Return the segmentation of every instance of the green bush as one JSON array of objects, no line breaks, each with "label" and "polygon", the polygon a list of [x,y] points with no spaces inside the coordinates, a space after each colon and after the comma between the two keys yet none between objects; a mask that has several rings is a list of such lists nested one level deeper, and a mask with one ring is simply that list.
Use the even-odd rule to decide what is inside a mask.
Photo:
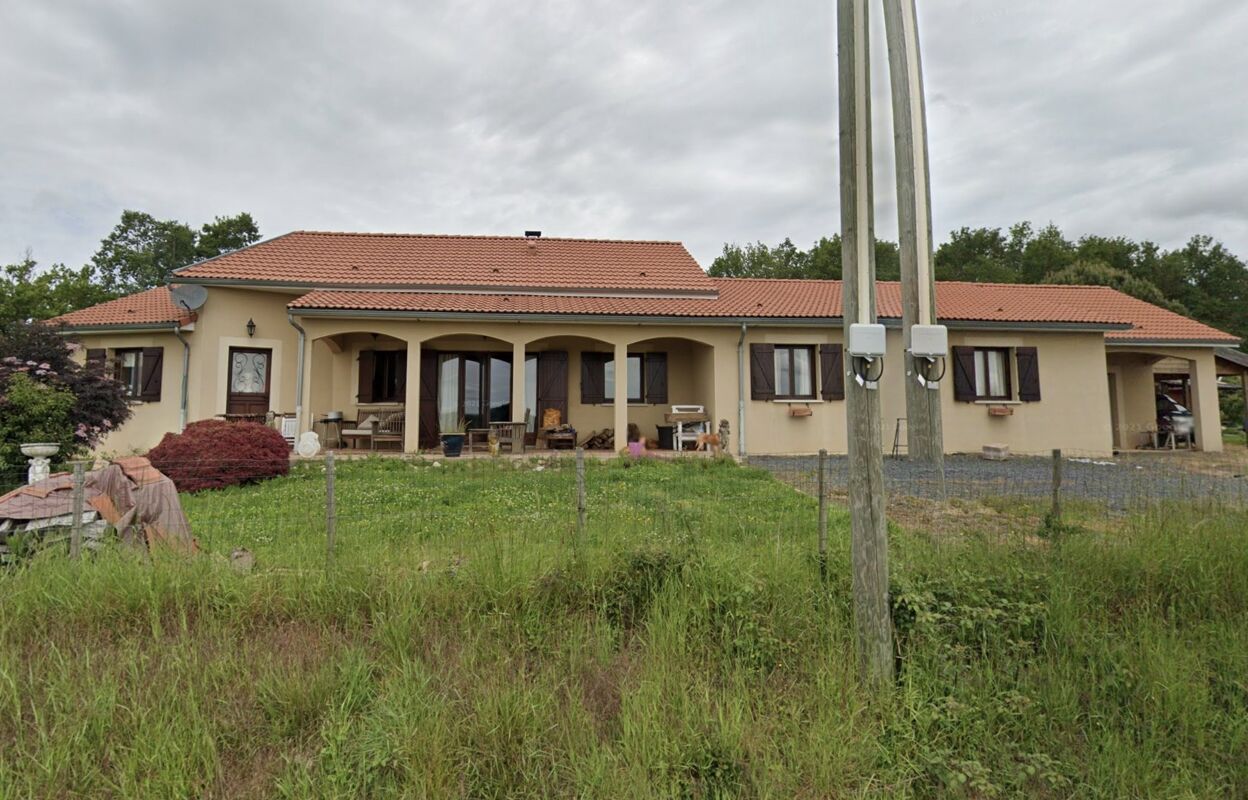
[{"label": "green bush", "polygon": [[61,444],[60,458],[67,458],[75,453],[79,445],[70,416],[75,404],[75,396],[69,391],[37,382],[26,374],[18,372],[9,376],[0,395],[0,469],[19,468],[27,461],[20,451],[21,443],[42,442],[57,442]]}]

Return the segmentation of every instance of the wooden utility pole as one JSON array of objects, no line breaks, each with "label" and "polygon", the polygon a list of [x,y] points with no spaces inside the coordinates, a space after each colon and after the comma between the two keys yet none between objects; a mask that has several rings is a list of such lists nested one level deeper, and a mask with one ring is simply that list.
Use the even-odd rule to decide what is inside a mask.
[{"label": "wooden utility pole", "polygon": [[926,112],[915,0],[884,0],[884,4],[890,72],[895,146],[903,324],[904,361],[908,456],[912,460],[930,464],[943,470],[944,454],[940,393],[919,380],[929,363],[926,358],[914,358],[910,352],[912,325],[936,325],[936,316]]},{"label": "wooden utility pole", "polygon": [[[854,613],[859,664],[866,681],[880,686],[892,682],[894,671],[894,651],[888,589],[888,550],[882,469],[881,407],[878,392],[857,379],[856,359],[847,357],[846,391]],[[876,323],[870,83],[868,0],[838,0],[839,115],[840,119],[840,186],[842,229],[844,331],[848,343],[851,323]]]}]

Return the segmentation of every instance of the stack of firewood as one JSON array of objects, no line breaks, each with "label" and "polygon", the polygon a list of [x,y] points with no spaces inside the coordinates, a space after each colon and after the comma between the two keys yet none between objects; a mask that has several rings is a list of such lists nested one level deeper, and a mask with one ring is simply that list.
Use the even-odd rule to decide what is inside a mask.
[{"label": "stack of firewood", "polygon": [[579,443],[580,447],[593,450],[614,450],[614,433],[612,428],[607,428],[599,431],[595,431]]}]

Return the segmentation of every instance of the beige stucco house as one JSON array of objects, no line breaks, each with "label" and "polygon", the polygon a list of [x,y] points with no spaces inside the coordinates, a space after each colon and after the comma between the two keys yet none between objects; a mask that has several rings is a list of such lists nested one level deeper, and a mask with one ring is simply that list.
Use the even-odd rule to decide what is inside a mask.
[{"label": "beige stucco house", "polygon": [[[679,243],[516,237],[485,237],[294,232],[177,271],[173,287],[204,287],[204,292],[160,287],[55,319],[83,345],[83,357],[111,371],[131,388],[135,415],[100,446],[107,452],[144,450],[191,421],[218,416],[294,415],[299,430],[325,432],[322,421],[330,412],[402,422],[398,443],[409,453],[437,446],[440,432],[463,417],[471,427],[527,418],[530,438],[553,413],[582,437],[601,429],[625,430],[630,422],[653,438],[674,404],[702,405],[715,422],[727,419],[734,453],[781,454],[845,450],[841,286],[835,281],[719,279],[709,277]],[[1156,426],[1156,377],[1184,375],[1196,424],[1197,447],[1221,449],[1214,348],[1236,345],[1235,337],[1104,287],[941,283],[937,289],[937,314],[950,330],[951,355],[941,391],[947,451],[973,452],[990,443],[1008,444],[1016,454],[1058,449],[1098,454],[1145,445]],[[898,420],[905,418],[899,286],[878,284],[878,315],[891,332],[881,391],[885,446],[891,448]]]}]

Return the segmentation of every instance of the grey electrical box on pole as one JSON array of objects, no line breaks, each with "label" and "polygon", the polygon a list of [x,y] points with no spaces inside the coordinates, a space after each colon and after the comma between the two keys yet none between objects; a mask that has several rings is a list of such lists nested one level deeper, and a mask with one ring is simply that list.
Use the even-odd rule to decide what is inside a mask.
[{"label": "grey electrical box on pole", "polygon": [[894,671],[893,639],[888,589],[888,549],[882,468],[881,408],[876,376],[870,372],[883,358],[869,355],[883,348],[874,342],[873,329],[860,326],[878,325],[876,316],[868,20],[868,0],[838,0],[838,36],[841,197],[844,323],[845,342],[861,343],[861,355],[846,358],[847,441],[852,540],[853,600],[858,658],[864,677],[873,684],[890,684]]},{"label": "grey electrical box on pole", "polygon": [[[939,337],[936,311],[930,195],[930,178],[926,112],[915,0],[883,0],[884,4],[893,107],[902,299],[907,442],[909,458],[943,468],[944,450],[940,390],[940,380],[945,370],[947,353],[931,354],[930,341]],[[924,326],[926,337],[919,348],[913,347],[915,326]]]}]

